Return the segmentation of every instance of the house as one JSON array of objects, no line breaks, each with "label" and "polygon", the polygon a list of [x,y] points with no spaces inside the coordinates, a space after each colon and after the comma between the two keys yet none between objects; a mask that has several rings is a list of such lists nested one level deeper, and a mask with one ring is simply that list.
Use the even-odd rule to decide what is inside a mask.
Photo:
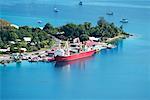
[{"label": "house", "polygon": [[30,45],[34,46],[36,44],[33,42],[31,42]]},{"label": "house", "polygon": [[28,50],[25,48],[20,48],[21,53],[22,52],[26,52]]},{"label": "house", "polygon": [[9,41],[10,44],[15,44],[15,41]]},{"label": "house", "polygon": [[24,41],[29,42],[31,41],[31,37],[24,37],[24,39],[23,37]]},{"label": "house", "polygon": [[21,39],[16,39],[16,42],[21,42]]},{"label": "house", "polygon": [[62,35],[66,33],[64,32],[58,32],[55,34],[60,35]]},{"label": "house", "polygon": [[9,52],[10,50],[10,48],[6,48],[8,49],[0,49],[0,52]]},{"label": "house", "polygon": [[74,40],[73,38],[73,43],[80,43],[80,39],[79,38],[75,38]]},{"label": "house", "polygon": [[94,41],[99,41],[101,39],[93,37],[89,37],[89,40]]}]

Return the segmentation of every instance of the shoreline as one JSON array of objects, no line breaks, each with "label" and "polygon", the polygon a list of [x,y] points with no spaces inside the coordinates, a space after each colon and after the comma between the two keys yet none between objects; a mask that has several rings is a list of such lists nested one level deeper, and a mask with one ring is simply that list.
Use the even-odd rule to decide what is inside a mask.
[{"label": "shoreline", "polygon": [[[20,62],[23,60],[29,60],[33,57],[36,56],[42,58],[44,54],[46,58],[48,54],[46,51],[49,51],[61,44],[61,41],[68,41],[71,37],[72,39],[76,38],[72,36],[75,36],[81,40],[78,41],[84,42],[89,41],[89,39],[92,42],[103,43],[101,44],[96,44],[91,46],[92,49],[96,49],[95,46],[100,50],[104,47],[107,49],[108,48],[110,49],[116,47],[113,45],[113,41],[117,41],[119,39],[124,39],[130,37],[128,36],[132,36],[129,34],[124,32],[123,30],[111,25],[110,23],[106,23],[105,19],[102,17],[97,21],[98,22],[97,24],[99,31],[95,31],[97,30],[97,26],[91,27],[88,29],[85,28],[87,27],[84,27],[92,23],[88,22],[90,23],[84,23],[80,25],[78,24],[69,23],[65,25],[62,25],[62,27],[54,27],[49,23],[45,24],[44,29],[40,30],[39,27],[35,28],[27,26],[25,26],[21,27],[22,30],[24,30],[22,34],[24,34],[24,31],[31,35],[31,36],[26,37],[22,35],[13,34],[11,35],[15,37],[12,37],[14,41],[3,41],[1,42],[6,45],[6,43],[7,43],[9,50],[8,49],[4,50],[6,49],[1,50],[2,52],[0,55],[0,63],[5,64],[6,62],[6,64],[10,62]],[[111,27],[112,30],[106,27],[105,29],[109,32],[102,31],[106,33],[105,34],[104,36],[102,35],[100,27],[102,25]],[[14,31],[16,31],[20,32],[19,29],[20,28],[18,25],[13,24],[9,23],[8,27],[13,27]],[[19,43],[12,49],[9,48],[17,41],[15,39],[21,43],[19,45]],[[89,38],[90,36],[94,36],[93,37],[97,36],[99,37],[98,40],[91,40]],[[81,34],[80,30],[81,31],[85,30],[84,34]],[[32,36],[33,37],[34,37],[36,36],[39,38],[33,38],[33,40],[31,42]],[[93,33],[88,30],[90,29],[93,29]],[[117,35],[112,34],[112,32],[115,32],[116,34]],[[2,20],[5,23],[8,21]],[[75,29],[76,31],[77,34],[74,33]],[[38,34],[34,35],[36,34],[32,34],[36,32]],[[87,33],[90,33],[94,35],[90,35]],[[5,30],[7,30],[7,28],[4,27]],[[117,30],[119,31],[111,31],[113,30]],[[35,46],[31,47],[31,46],[33,44]],[[49,46],[49,48],[46,48],[46,46]],[[14,48],[17,48],[17,50],[14,50]],[[69,32],[66,30],[70,30],[70,32]],[[22,36],[24,38],[19,38]],[[21,47],[25,47],[23,48],[21,50]],[[73,27],[68,27],[68,26],[72,26]],[[48,37],[50,38],[46,38],[46,36]],[[8,39],[9,40],[9,37],[7,37]],[[29,45],[26,44],[30,43]],[[67,35],[64,34],[69,34]],[[113,37],[111,38],[108,37]],[[30,52],[27,51],[32,51]],[[30,33],[29,31],[30,29]],[[63,31],[63,35],[62,33]]]},{"label": "shoreline", "polygon": [[112,38],[109,38],[104,42],[109,43],[115,41],[119,39],[127,38],[127,36],[123,35],[119,35],[117,36],[116,36]]},{"label": "shoreline", "polygon": [[[129,38],[125,35],[119,35],[112,38],[108,38],[106,41],[100,42],[103,43],[110,43],[114,41],[117,41],[119,39]],[[39,53],[40,52],[49,50],[53,48],[54,47],[56,46],[54,46],[50,48],[41,48],[41,50],[39,50],[31,52],[25,52],[26,54],[30,54]],[[9,54],[0,54],[0,57],[11,55]],[[128,35],[131,36],[133,35]]]},{"label": "shoreline", "polygon": [[109,43],[110,43],[119,39],[125,39],[130,37],[134,35],[131,34],[121,34],[112,38],[109,38],[104,42]]},{"label": "shoreline", "polygon": [[[122,39],[130,37],[128,36],[133,36],[129,34],[130,35],[119,35],[112,38],[109,38],[105,41],[104,41],[100,43],[105,43],[105,44],[113,42],[119,40],[117,39]],[[22,54],[26,54],[30,56],[33,56],[39,53],[40,53],[51,50],[51,49],[55,47],[54,45],[53,47],[49,48],[42,48],[41,50],[30,52],[26,52]],[[11,59],[11,54],[13,53],[9,54],[0,54],[0,63],[2,66],[2,61],[10,61],[11,62],[12,61],[13,63],[13,59]],[[7,63],[6,62],[6,64],[7,64]]]}]

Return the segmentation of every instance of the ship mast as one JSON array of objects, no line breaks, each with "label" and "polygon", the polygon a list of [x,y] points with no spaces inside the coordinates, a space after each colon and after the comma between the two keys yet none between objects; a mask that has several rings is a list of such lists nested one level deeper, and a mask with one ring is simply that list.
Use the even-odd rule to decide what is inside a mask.
[{"label": "ship mast", "polygon": [[66,52],[69,57],[70,53],[69,48],[69,44],[68,39],[65,43],[66,51]]}]

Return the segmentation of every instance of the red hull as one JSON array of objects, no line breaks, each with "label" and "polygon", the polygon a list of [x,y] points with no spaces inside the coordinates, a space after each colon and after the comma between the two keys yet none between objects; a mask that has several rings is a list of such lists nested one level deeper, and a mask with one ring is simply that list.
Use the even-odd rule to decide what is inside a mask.
[{"label": "red hull", "polygon": [[69,61],[83,58],[92,56],[95,52],[96,54],[96,50],[92,50],[90,51],[84,52],[75,54],[68,56],[56,56],[55,59],[57,61]]}]

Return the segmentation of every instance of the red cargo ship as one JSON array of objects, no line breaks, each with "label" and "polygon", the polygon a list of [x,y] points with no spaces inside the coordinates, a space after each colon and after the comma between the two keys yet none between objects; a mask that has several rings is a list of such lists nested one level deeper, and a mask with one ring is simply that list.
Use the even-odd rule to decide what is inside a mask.
[{"label": "red cargo ship", "polygon": [[92,56],[92,55],[96,53],[96,50],[89,50],[91,51],[87,51],[79,53],[74,54],[67,56],[58,56],[58,54],[55,58],[55,60],[59,62],[64,61],[70,61],[83,58]]}]

